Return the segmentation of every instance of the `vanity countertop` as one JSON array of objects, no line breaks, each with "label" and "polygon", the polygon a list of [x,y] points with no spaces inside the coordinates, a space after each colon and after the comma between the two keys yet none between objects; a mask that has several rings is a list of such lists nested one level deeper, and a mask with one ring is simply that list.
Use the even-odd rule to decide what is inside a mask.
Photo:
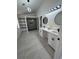
[{"label": "vanity countertop", "polygon": [[58,31],[55,29],[48,28],[44,27],[46,28],[43,27],[41,28],[40,29],[48,32],[55,35],[59,35]]}]

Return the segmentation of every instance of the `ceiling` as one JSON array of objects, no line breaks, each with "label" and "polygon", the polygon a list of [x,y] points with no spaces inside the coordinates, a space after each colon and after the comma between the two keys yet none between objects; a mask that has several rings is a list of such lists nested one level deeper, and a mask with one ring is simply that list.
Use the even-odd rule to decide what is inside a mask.
[{"label": "ceiling", "polygon": [[[17,0],[17,14],[26,14],[30,12],[26,11],[28,10],[26,9],[28,5],[30,7],[32,11],[30,13],[34,13],[38,10],[41,5],[43,1],[44,0],[30,0],[29,5],[28,4],[27,0]],[[21,5],[24,3],[25,3],[25,6]]]}]

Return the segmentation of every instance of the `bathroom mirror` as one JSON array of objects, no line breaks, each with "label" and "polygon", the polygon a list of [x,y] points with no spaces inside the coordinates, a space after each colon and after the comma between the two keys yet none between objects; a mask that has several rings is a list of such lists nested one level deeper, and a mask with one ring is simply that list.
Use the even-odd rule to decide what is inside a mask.
[{"label": "bathroom mirror", "polygon": [[62,12],[61,12],[59,13],[55,16],[55,17],[54,21],[56,25],[62,25]]},{"label": "bathroom mirror", "polygon": [[48,23],[48,18],[46,17],[43,18],[43,23],[46,24]]}]

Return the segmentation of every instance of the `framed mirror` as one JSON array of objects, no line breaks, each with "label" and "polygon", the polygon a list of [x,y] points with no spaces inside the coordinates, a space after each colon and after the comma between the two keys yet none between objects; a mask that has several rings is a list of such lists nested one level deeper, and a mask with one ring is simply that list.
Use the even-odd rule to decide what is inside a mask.
[{"label": "framed mirror", "polygon": [[56,25],[62,25],[62,12],[61,12],[59,13],[55,16],[55,17],[54,21]]},{"label": "framed mirror", "polygon": [[43,23],[46,24],[48,23],[48,18],[46,17],[43,18]]}]

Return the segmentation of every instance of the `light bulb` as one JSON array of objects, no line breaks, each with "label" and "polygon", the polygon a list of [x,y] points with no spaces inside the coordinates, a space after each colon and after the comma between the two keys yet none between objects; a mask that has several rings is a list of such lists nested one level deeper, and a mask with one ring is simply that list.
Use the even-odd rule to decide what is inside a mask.
[{"label": "light bulb", "polygon": [[62,6],[58,5],[57,8],[60,8]]},{"label": "light bulb", "polygon": [[54,10],[58,9],[56,8],[55,6]]},{"label": "light bulb", "polygon": [[31,12],[31,8],[29,7],[27,7],[28,12]]}]

